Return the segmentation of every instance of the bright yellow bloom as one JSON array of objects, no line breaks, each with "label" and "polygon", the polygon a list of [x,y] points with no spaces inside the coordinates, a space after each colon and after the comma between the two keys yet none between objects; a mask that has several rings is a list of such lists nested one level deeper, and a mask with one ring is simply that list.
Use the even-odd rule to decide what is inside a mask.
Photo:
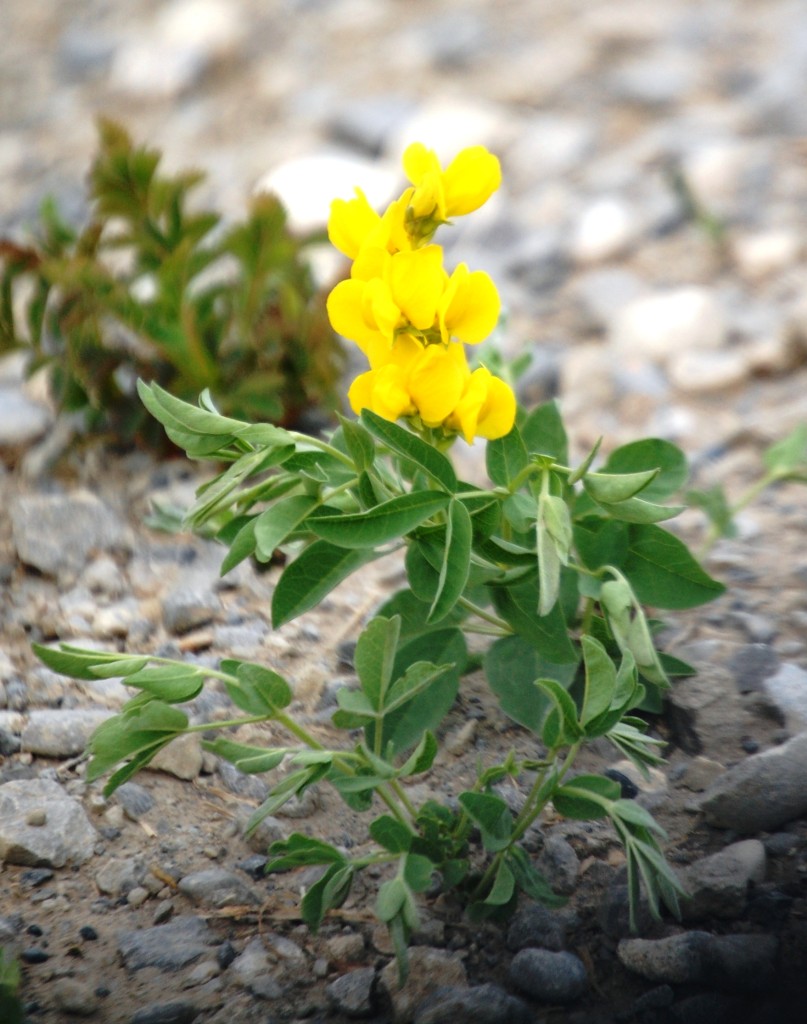
[{"label": "bright yellow bloom", "polygon": [[442,222],[454,217],[470,213],[482,206],[501,184],[501,171],[498,159],[483,146],[470,147],[461,151],[443,171],[435,152],[418,143],[413,143],[406,150],[403,157],[404,172],[415,188],[409,203],[416,217],[432,218]]},{"label": "bright yellow bloom", "polygon": [[493,280],[483,271],[469,272],[466,264],[460,264],[452,274],[443,293],[439,308],[439,326],[442,339],[446,342],[452,337],[469,344],[475,344],[484,340],[492,331],[498,321],[501,305],[499,296]]},{"label": "bright yellow bloom", "polygon": [[354,199],[336,199],[332,200],[328,225],[328,235],[331,242],[340,252],[352,259],[356,259],[365,247],[376,247],[391,253],[412,247],[406,228],[406,212],[413,189],[409,189],[397,200],[389,204],[382,217],[371,206],[362,190],[356,187]]},{"label": "bright yellow bloom", "polygon": [[470,444],[476,435],[492,441],[509,433],[515,421],[516,401],[513,391],[504,381],[494,376],[484,367],[479,367],[471,374],[462,397],[448,419],[446,426],[463,434],[466,441]]}]

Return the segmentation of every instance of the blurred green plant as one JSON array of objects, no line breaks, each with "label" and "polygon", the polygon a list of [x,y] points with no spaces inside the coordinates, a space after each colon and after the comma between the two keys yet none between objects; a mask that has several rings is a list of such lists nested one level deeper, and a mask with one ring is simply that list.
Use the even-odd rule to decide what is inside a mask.
[{"label": "blurred green plant", "polygon": [[306,249],[320,237],[296,238],[289,230],[281,202],[270,194],[253,197],[245,220],[228,227],[217,212],[192,208],[188,197],[204,176],[196,171],[170,175],[159,173],[160,152],[134,143],[122,126],[103,118],[99,122],[99,150],[89,174],[90,219],[78,232],[64,221],[53,199],[45,201],[34,240],[26,244],[0,238],[0,353],[21,349],[31,352],[29,373],[47,366],[53,396],[61,411],[83,411],[87,430],[109,432],[115,440],[164,445],[164,437],[147,416],[134,388],[138,377],[161,382],[175,394],[191,398],[207,387],[228,414],[293,425],[305,409],[335,409],[343,357],[306,259]]},{"label": "blurred green plant", "polygon": [[5,1024],[23,1024],[23,1007],[18,995],[21,979],[20,969],[16,960],[5,947],[0,947],[0,1020]]}]

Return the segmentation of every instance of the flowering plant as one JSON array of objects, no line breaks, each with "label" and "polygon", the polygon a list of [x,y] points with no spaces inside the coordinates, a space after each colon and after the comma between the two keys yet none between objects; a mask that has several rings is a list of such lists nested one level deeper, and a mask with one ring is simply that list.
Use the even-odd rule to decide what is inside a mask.
[{"label": "flowering plant", "polygon": [[[576,756],[586,742],[602,738],[643,771],[661,759],[640,711],[659,709],[670,678],[693,670],[657,647],[645,607],[683,609],[718,597],[725,588],[705,572],[680,539],[660,525],[683,509],[668,502],[687,482],[684,453],[664,439],[641,440],[618,448],[595,470],[599,444],[577,465],[570,464],[566,432],[556,403],[520,410],[509,386],[483,367],[470,370],[463,345],[480,342],[496,323],[500,304],[491,278],[461,265],[448,274],[432,235],[449,219],[477,209],[500,183],[499,162],[480,146],[462,152],[445,170],[422,145],[409,148],[403,160],[411,185],[379,216],[361,195],[334,202],[329,236],[353,262],[351,277],[336,285],[327,304],[334,328],[358,344],[371,366],[353,382],[348,396],[358,419],[345,419],[328,439],[220,415],[206,392],[195,407],[155,385],[140,384],[142,402],[190,457],[229,465],[201,487],[186,523],[213,532],[227,547],[222,574],[250,556],[266,564],[279,549],[288,555],[273,590],[271,616],[276,629],[312,608],[345,578],[381,556],[401,551],[408,584],[383,605],[358,638],[355,654],[356,685],[340,688],[330,726],[307,726],[296,713],[293,687],[271,667],[227,658],[216,668],[144,654],[36,647],[50,667],[78,678],[120,678],[137,692],[121,711],[98,728],[91,742],[88,781],[112,772],[104,791],[109,794],[177,736],[200,731],[206,749],[248,773],[274,773],[275,784],[252,818],[252,827],[312,786],[329,785],[352,810],[368,814],[371,849],[354,855],[320,837],[296,833],[271,845],[268,871],[320,864],[323,872],[302,898],[302,917],[313,928],[345,899],[358,872],[372,864],[389,866],[376,901],[376,913],[389,927],[403,972],[422,893],[436,884],[459,895],[475,919],[508,912],[521,894],[554,906],[559,902],[521,842],[549,805],[568,818],[609,818],[625,850],[632,908],[643,886],[652,912],[676,911],[680,884],[661,853],[662,830],[643,806],[623,797],[619,782],[603,775],[574,772]],[[446,802],[416,799],[413,782],[427,780],[440,748],[440,727],[478,657],[466,642],[475,633],[488,639],[481,662],[491,691],[505,713],[531,735],[531,753],[477,766],[475,782]],[[486,437],[487,487],[460,480],[447,451],[457,438]],[[226,721],[192,721],[185,709],[208,683],[225,689],[237,713]],[[286,743],[254,744],[254,725],[270,721],[286,733]],[[524,785],[519,805],[511,808],[499,787],[506,782]]]}]

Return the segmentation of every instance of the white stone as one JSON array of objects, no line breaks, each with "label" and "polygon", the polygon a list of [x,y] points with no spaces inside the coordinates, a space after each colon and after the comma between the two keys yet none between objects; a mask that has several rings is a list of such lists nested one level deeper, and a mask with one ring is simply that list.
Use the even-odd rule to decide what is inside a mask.
[{"label": "white stone", "polygon": [[39,403],[31,400],[15,388],[0,387],[0,446],[16,446],[31,443],[41,436],[50,424],[52,417],[48,409]]},{"label": "white stone", "polygon": [[697,148],[684,162],[683,171],[686,181],[699,201],[708,207],[714,205],[719,207],[736,195],[744,171],[749,161],[749,146],[745,143],[733,140],[722,140],[708,143]]},{"label": "white stone", "polygon": [[327,223],[331,202],[336,197],[351,199],[357,187],[363,191],[374,208],[382,209],[394,198],[401,178],[394,168],[368,159],[362,159],[332,151],[295,158],[283,162],[259,180],[256,187],[256,192],[271,192],[278,196],[287,211],[290,228],[303,232],[321,228]]},{"label": "white stone", "polygon": [[784,663],[776,673],[763,681],[764,690],[784,714],[788,727],[796,732],[807,728],[807,671],[794,663]]},{"label": "white stone", "polygon": [[794,265],[799,258],[802,246],[801,241],[797,234],[785,229],[779,229],[744,235],[738,238],[733,245],[733,255],[740,271],[744,276],[754,279],[760,279],[785,270]]},{"label": "white stone", "polygon": [[408,145],[417,141],[434,150],[443,164],[452,159],[461,149],[475,145],[484,145],[495,152],[499,151],[509,139],[517,135],[518,124],[506,109],[493,104],[441,98],[426,104],[405,121],[391,138],[385,154],[399,166],[402,154]]},{"label": "white stone", "polygon": [[672,355],[683,350],[718,350],[725,342],[727,335],[726,317],[720,303],[710,290],[694,285],[638,298],[627,304],[614,319],[610,335],[610,339],[617,353],[626,358],[644,358],[664,362]]},{"label": "white stone", "polygon": [[729,351],[684,351],[671,357],[667,365],[668,374],[672,384],[681,391],[693,394],[717,392],[735,387],[743,383],[749,377],[750,365],[741,352]]},{"label": "white stone", "polygon": [[571,251],[574,258],[581,263],[592,263],[609,259],[622,253],[635,239],[638,233],[638,226],[636,220],[627,204],[615,197],[605,197],[594,202],[583,211],[575,227],[571,242]]}]

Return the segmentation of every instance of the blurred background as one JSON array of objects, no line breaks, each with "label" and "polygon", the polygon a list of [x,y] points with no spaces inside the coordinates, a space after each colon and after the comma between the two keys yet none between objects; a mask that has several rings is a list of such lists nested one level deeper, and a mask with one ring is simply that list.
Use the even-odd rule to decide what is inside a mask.
[{"label": "blurred background", "polygon": [[[69,0],[4,0],[0,49],[0,229],[23,236],[45,194],[54,194],[69,219],[85,215],[85,175],[96,146],[94,119],[99,113],[121,119],[136,140],[163,148],[167,169],[198,167],[208,175],[201,197],[235,218],[256,187],[277,190],[300,229],[322,225],[331,198],[361,184],[379,206],[400,186],[399,157],[406,143],[417,138],[448,158],[464,145],[484,143],[501,156],[504,186],[487,208],[442,237],[460,259],[494,274],[509,313],[500,341],[507,356],[528,348],[535,356],[522,387],[529,401],[560,393],[570,416],[604,409],[616,434],[626,422],[696,445],[700,423],[690,408],[704,407],[724,434],[738,428],[760,381],[788,378],[804,365],[807,329],[804,215],[807,198],[807,9],[801,0],[558,0]],[[323,279],[339,270],[332,256],[318,266]],[[805,416],[804,386],[794,398],[796,418]]]}]

